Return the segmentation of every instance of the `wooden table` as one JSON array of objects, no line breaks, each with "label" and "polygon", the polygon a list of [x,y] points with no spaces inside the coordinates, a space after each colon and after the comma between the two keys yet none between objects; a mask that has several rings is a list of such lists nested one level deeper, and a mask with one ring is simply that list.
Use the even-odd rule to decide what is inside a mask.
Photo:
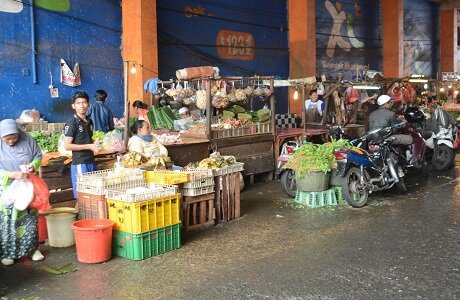
[{"label": "wooden table", "polygon": [[294,128],[277,128],[276,131],[274,150],[275,152],[275,163],[277,162],[279,155],[280,150],[280,146],[283,144],[286,139],[290,138],[294,138],[297,140],[304,136],[308,138],[319,135],[323,137],[323,141],[325,139],[328,132],[328,130],[324,129],[314,129]]}]

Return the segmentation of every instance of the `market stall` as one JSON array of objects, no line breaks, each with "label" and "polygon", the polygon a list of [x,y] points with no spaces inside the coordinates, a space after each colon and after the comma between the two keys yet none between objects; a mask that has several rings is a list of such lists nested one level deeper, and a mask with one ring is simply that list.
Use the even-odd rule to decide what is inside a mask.
[{"label": "market stall", "polygon": [[[244,175],[250,175],[252,179],[254,174],[270,172],[274,170],[273,144],[274,138],[274,110],[273,77],[212,77],[206,78],[192,79],[185,81],[157,81],[158,86],[153,97],[153,106],[149,109],[148,116],[153,132],[159,135],[175,135],[180,134],[176,140],[164,142],[174,163],[183,166],[191,162],[200,160],[208,156],[211,150],[217,151],[224,155],[235,155],[238,161],[246,163]],[[184,118],[178,112],[185,107],[190,115]],[[263,84],[267,79],[271,83],[267,86]]]}]

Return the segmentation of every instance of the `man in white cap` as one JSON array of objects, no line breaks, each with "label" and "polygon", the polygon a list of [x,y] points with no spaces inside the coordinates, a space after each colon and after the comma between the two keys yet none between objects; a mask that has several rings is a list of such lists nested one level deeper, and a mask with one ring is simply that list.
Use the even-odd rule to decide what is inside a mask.
[{"label": "man in white cap", "polygon": [[178,110],[181,119],[189,118],[191,116],[190,113],[189,109],[187,107],[183,107],[179,109],[179,112]]},{"label": "man in white cap", "polygon": [[[372,130],[396,125],[400,122],[396,116],[395,112],[391,110],[393,103],[393,98],[387,95],[382,95],[377,98],[377,103],[380,107],[369,115],[369,130]],[[413,139],[410,135],[402,134],[398,134],[396,135],[392,135],[393,139],[393,144],[405,145],[409,145],[413,143]]]}]

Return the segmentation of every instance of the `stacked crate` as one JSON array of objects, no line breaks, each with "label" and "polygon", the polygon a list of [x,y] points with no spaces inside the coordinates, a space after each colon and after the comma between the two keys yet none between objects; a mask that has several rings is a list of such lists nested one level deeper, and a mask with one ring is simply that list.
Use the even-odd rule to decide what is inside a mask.
[{"label": "stacked crate", "polygon": [[124,190],[108,190],[107,193],[109,212],[109,219],[115,222],[113,234],[113,253],[119,256],[135,260],[140,260],[180,248],[181,244],[180,225],[180,195],[176,186],[172,185],[164,185],[150,184],[145,186]]},{"label": "stacked crate", "polygon": [[184,208],[183,212],[184,218],[183,218],[185,230],[196,229],[205,226],[214,225],[215,215],[215,208],[214,204],[215,198],[215,183],[212,170],[187,170],[190,175],[190,181],[183,185],[182,193],[184,197]]},{"label": "stacked crate", "polygon": [[115,189],[124,190],[140,186],[145,186],[144,171],[139,169],[125,169],[121,172],[116,172],[114,168],[106,170],[85,173],[77,175],[77,198],[79,214],[79,219],[86,219],[90,218],[103,219],[107,219],[108,215],[106,195],[108,189]]}]

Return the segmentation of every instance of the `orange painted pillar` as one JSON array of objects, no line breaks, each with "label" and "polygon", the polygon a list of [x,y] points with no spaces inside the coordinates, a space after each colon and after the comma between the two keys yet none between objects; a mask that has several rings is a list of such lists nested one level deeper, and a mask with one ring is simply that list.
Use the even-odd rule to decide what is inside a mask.
[{"label": "orange painted pillar", "polygon": [[440,72],[457,72],[457,64],[456,60],[457,52],[457,9],[456,8],[452,9],[444,9],[440,10]]},{"label": "orange painted pillar", "polygon": [[[316,38],[315,15],[315,0],[290,0],[288,3],[289,37],[290,65],[290,79],[304,78],[311,76],[316,76]],[[303,102],[300,95],[297,101],[293,99],[294,88],[290,88],[289,107],[290,113],[302,114]]]},{"label": "orange painted pillar", "polygon": [[399,78],[403,77],[404,64],[403,57],[404,50],[403,49],[403,38],[404,26],[403,17],[404,11],[403,0],[382,0],[383,30],[383,73],[386,78]]},{"label": "orange painted pillar", "polygon": [[[158,58],[157,35],[156,4],[156,0],[145,1],[143,0],[130,0],[128,1],[122,1],[122,52],[123,62],[128,61],[128,78],[123,78],[128,81],[128,98],[130,102],[131,116],[133,116],[132,103],[136,100],[142,100],[150,106],[150,95],[143,92],[143,84],[149,79],[153,77],[158,77]],[[136,69],[136,74],[131,72],[133,65]]]}]

